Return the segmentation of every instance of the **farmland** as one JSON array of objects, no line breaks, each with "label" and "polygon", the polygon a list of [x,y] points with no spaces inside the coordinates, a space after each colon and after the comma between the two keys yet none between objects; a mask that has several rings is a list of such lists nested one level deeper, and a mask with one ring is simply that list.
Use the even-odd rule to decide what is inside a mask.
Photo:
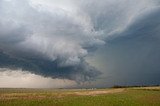
[{"label": "farmland", "polygon": [[1,88],[0,91],[0,106],[160,106],[160,87],[135,87],[131,88],[118,88],[98,89],[49,89],[9,89]]}]

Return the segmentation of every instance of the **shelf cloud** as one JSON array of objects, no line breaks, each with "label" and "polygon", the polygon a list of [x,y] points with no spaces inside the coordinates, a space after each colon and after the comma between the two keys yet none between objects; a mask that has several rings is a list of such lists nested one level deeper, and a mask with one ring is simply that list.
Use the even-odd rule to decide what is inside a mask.
[{"label": "shelf cloud", "polygon": [[[114,39],[125,36],[131,36],[137,30],[138,33],[138,26],[146,25],[151,26],[143,30],[145,32],[142,34],[150,34],[149,30],[156,31],[160,28],[157,20],[149,22],[147,21],[156,18],[151,16],[151,15],[159,13],[160,7],[160,2],[157,0],[133,0],[135,1],[127,0],[100,0],[102,1],[93,0],[50,0],[0,0],[0,68],[19,69],[26,70],[37,75],[54,78],[72,80],[78,82],[92,81],[96,79],[103,73],[95,67],[90,64],[86,62],[86,57],[90,55],[96,51],[99,47],[107,45],[108,42]],[[139,32],[136,36],[140,36]],[[150,18],[143,18],[145,17],[152,17]],[[155,35],[158,36],[159,32]]]}]

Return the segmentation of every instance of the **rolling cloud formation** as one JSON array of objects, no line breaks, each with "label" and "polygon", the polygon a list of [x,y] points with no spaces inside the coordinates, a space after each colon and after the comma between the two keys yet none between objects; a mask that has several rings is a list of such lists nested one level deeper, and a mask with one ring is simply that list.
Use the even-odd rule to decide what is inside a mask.
[{"label": "rolling cloud formation", "polygon": [[[151,15],[160,11],[160,2],[156,0],[100,0],[102,1],[93,0],[44,0],[0,0],[0,67],[5,68],[21,68],[36,74],[57,78],[73,80],[80,82],[93,80],[102,73],[85,61],[85,57],[91,53],[97,48],[102,45],[105,45],[109,40],[114,39],[121,36],[128,36],[133,32],[138,29],[137,22],[142,21],[143,26],[147,22],[147,18]],[[155,24],[152,26],[156,25],[157,30],[160,29],[159,24]],[[143,23],[144,17],[146,19]],[[159,36],[159,33],[155,35]]]}]

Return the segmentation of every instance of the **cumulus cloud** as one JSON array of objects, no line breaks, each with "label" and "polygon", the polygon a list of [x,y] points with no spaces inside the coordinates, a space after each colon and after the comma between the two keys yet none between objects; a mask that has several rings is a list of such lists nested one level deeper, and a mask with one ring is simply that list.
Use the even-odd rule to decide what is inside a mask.
[{"label": "cumulus cloud", "polygon": [[45,76],[49,76],[53,78],[63,78],[71,80],[80,81],[92,80],[96,78],[100,73],[97,69],[91,66],[85,61],[85,57],[88,56],[93,48],[96,48],[100,45],[104,45],[108,39],[119,36],[122,36],[122,32],[126,30],[131,25],[136,22],[137,18],[142,16],[146,13],[152,8],[157,7],[159,3],[158,0],[133,0],[135,1],[127,0],[103,0],[99,1],[93,0],[59,0],[61,1],[53,0],[0,0],[0,60],[0,67],[21,68],[37,74]]}]

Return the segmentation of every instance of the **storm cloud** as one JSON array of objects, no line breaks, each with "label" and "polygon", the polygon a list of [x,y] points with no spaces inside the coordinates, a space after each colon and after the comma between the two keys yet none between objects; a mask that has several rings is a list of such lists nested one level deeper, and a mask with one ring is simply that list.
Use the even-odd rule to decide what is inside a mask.
[{"label": "storm cloud", "polygon": [[103,72],[90,64],[86,62],[86,57],[92,54],[97,49],[102,46],[107,46],[108,43],[113,42],[120,42],[116,39],[120,39],[124,37],[138,41],[137,37],[144,37],[144,40],[149,38],[153,33],[157,38],[157,44],[159,41],[159,10],[160,2],[156,0],[100,0],[102,1],[92,0],[48,0],[0,0],[0,67],[3,68],[12,68],[10,69],[20,68],[29,72],[47,77],[73,80],[77,82],[82,82],[94,80],[103,73]]},{"label": "storm cloud", "polygon": [[103,71],[103,75],[101,79],[97,82],[95,83],[102,87],[118,85],[131,85],[129,86],[138,85],[159,85],[160,83],[160,77],[159,79],[160,73],[160,64],[159,66],[160,60],[160,19],[160,7],[154,7],[148,9],[135,20],[134,23],[130,24],[125,30],[120,33],[113,35],[113,38],[107,39],[107,43],[106,45],[99,48],[94,54],[94,55],[89,57],[88,60],[90,63],[99,69]]},{"label": "storm cloud", "polygon": [[[80,13],[81,11],[73,7],[69,7],[73,4],[69,2],[68,6],[60,2],[55,3],[51,1],[48,1],[44,2],[40,1],[36,2],[27,0],[18,1],[20,0],[1,0],[0,7],[0,29],[1,59],[1,67],[20,68],[24,70],[28,70],[37,74],[48,76],[55,78],[64,78],[79,81],[84,81],[92,79],[101,73],[96,70],[96,69],[85,62],[84,58],[88,53],[87,49],[84,49],[90,47],[104,44],[104,41],[97,38],[98,34],[93,28],[91,24],[90,20],[86,14]],[[50,5],[51,2],[54,5]]]}]

